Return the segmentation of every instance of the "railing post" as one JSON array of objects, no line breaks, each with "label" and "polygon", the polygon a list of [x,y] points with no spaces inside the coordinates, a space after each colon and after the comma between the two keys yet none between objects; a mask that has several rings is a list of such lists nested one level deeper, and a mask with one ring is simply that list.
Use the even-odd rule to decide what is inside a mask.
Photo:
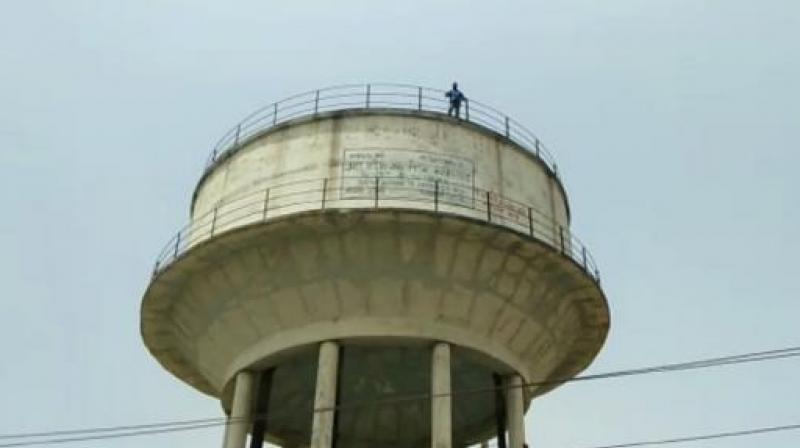
[{"label": "railing post", "polygon": [[233,144],[234,149],[237,148],[238,148],[239,144],[241,128],[241,123],[237,125],[234,142],[234,146]]},{"label": "railing post", "polygon": [[152,273],[152,277],[154,277],[157,275],[160,265],[160,260],[156,260]]},{"label": "railing post", "polygon": [[438,205],[439,187],[439,180],[435,181],[434,196],[434,210],[438,212]]},{"label": "railing post", "polygon": [[212,165],[216,160],[217,154],[218,153],[218,149],[215,147],[212,152],[211,161]]},{"label": "railing post", "polygon": [[556,163],[553,163],[553,169],[554,175],[557,179],[558,177],[558,168]]},{"label": "railing post", "polygon": [[379,202],[379,177],[376,177],[375,180],[374,204],[374,208],[378,208]]},{"label": "railing post", "polygon": [[316,115],[318,114],[319,106],[319,102],[320,92],[318,89],[315,94],[315,99],[314,114]]},{"label": "railing post", "polygon": [[273,124],[274,126],[277,122],[278,108],[278,104],[276,101],[273,106]]},{"label": "railing post", "polygon": [[598,284],[598,286],[601,282],[600,274],[598,269],[596,267],[594,271],[596,281]]},{"label": "railing post", "polygon": [[565,242],[564,230],[563,226],[559,226],[560,243],[562,255],[566,253]]},{"label": "railing post", "polygon": [[535,139],[535,145],[536,155],[539,159],[540,157],[540,142],[538,138]]},{"label": "railing post", "polygon": [[470,117],[469,112],[469,101],[467,100],[465,100],[465,120],[468,121],[469,121]]},{"label": "railing post", "polygon": [[585,245],[583,248],[582,246],[582,260],[584,269],[587,269],[587,253]]},{"label": "railing post", "polygon": [[265,191],[265,196],[263,206],[262,220],[266,221],[267,217],[268,208],[269,202],[270,190],[268,187]]},{"label": "railing post", "polygon": [[491,222],[491,217],[492,219],[491,210],[491,195],[490,191],[486,191],[486,198],[487,216],[487,220],[490,224]]},{"label": "railing post", "polygon": [[367,84],[366,89],[366,108],[369,108],[370,106],[371,84]]},{"label": "railing post", "polygon": [[418,110],[422,111],[422,87],[418,87]]},{"label": "railing post", "polygon": [[212,216],[212,220],[210,232],[210,237],[213,237],[214,235],[215,228],[216,224],[218,211],[218,207],[213,208]]},{"label": "railing post", "polygon": [[532,238],[534,235],[533,222],[532,213],[532,209],[530,206],[528,209],[528,215],[529,233]]},{"label": "railing post", "polygon": [[507,115],[505,118],[505,134],[506,138],[510,138],[510,129],[509,118]]},{"label": "railing post", "polygon": [[179,231],[177,235],[176,234],[176,239],[175,243],[174,250],[173,258],[176,259],[178,255],[179,251],[179,247],[181,238],[181,235]]},{"label": "railing post", "polygon": [[323,178],[322,190],[321,209],[323,210],[325,209],[326,201],[326,192],[327,188],[328,178]]}]

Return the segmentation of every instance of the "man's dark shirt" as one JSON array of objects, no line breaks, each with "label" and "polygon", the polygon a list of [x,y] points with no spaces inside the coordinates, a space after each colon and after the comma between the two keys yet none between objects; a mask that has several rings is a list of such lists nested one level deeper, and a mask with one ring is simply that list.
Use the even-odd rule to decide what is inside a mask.
[{"label": "man's dark shirt", "polygon": [[453,90],[448,91],[445,95],[450,98],[450,102],[455,105],[459,105],[465,98],[464,94],[459,90],[455,89],[451,89]]}]

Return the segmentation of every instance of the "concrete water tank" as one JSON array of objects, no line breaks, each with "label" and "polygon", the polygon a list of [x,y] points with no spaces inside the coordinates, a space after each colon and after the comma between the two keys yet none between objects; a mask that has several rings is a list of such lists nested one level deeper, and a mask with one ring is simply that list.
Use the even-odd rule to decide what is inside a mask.
[{"label": "concrete water tank", "polygon": [[522,415],[532,399],[585,369],[603,345],[609,326],[609,314],[596,266],[585,247],[570,233],[570,211],[564,187],[550,154],[530,131],[494,109],[471,100],[460,118],[448,116],[442,92],[410,85],[373,85],[333,87],[298,95],[251,114],[218,143],[194,191],[190,221],[160,253],[141,307],[141,331],[147,348],[168,371],[200,391],[218,398],[231,417],[226,433],[226,446],[242,447],[247,434],[288,447],[451,447],[482,441],[507,428],[511,447],[523,446]]}]

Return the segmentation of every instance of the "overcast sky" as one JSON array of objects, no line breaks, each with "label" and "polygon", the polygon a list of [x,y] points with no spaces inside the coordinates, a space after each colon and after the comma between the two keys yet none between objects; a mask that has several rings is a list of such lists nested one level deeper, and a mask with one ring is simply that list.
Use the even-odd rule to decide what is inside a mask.
[{"label": "overcast sky", "polygon": [[[342,1],[263,2],[2,0],[0,8],[0,433],[114,425],[221,416],[219,404],[172,377],[147,353],[139,336],[139,305],[156,254],[172,233],[187,220],[191,192],[214,141],[241,117],[260,105],[298,92],[343,82],[402,82],[444,88],[457,79],[467,95],[501,109],[536,132],[554,152],[571,200],[574,231],[590,248],[600,266],[613,315],[607,344],[587,373],[799,345],[800,159],[800,2],[720,0],[542,0],[518,2]],[[800,422],[800,361],[784,361],[567,385],[535,401],[526,420],[531,448],[579,448],[644,439]],[[73,444],[77,447],[218,447],[221,442],[221,428],[193,432]],[[800,431],[691,445],[707,447],[798,446]]]}]

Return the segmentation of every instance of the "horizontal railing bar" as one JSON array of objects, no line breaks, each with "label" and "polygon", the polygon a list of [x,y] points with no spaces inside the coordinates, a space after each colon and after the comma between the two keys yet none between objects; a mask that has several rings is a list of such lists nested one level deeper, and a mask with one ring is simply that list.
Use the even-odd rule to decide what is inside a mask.
[{"label": "horizontal railing bar", "polygon": [[[383,99],[380,99],[371,101],[370,108],[376,108],[376,106],[410,106],[410,103],[395,102]],[[406,110],[411,107],[391,107],[400,110]]]},{"label": "horizontal railing bar", "polygon": [[[599,281],[596,261],[581,242],[569,229],[558,224],[553,217],[538,209],[471,184],[430,178],[395,176],[345,176],[322,179],[300,179],[228,196],[217,202],[212,208],[197,216],[172,237],[159,253],[154,275],[196,244],[217,234],[266,219],[267,214],[273,216],[298,207],[309,211],[308,206],[318,204],[320,208],[381,208],[401,209],[426,204],[422,211],[435,206],[437,212],[447,212],[448,208],[458,215],[486,220],[529,236],[557,249],[580,266],[593,278]],[[263,200],[268,190],[270,194],[269,206]],[[353,186],[347,182],[357,182]]]},{"label": "horizontal railing bar", "polygon": [[[266,130],[261,128],[250,132],[254,127],[261,125],[266,128],[301,115],[334,110],[347,107],[365,108],[376,105],[387,105],[406,108],[410,110],[431,110],[432,106],[436,112],[444,112],[438,107],[447,105],[443,90],[398,83],[372,83],[367,90],[367,84],[343,84],[302,92],[264,106],[245,116],[238,125],[227,131],[214,146],[214,150],[209,158],[209,167],[214,164],[221,154],[236,149],[237,137],[239,142]],[[509,118],[496,108],[478,101],[467,99],[470,116],[469,121],[485,126],[504,135],[507,134],[531,152],[540,157],[555,174],[555,162],[549,151],[533,133],[515,120]],[[368,104],[364,101],[366,94],[373,98],[382,97],[409,98],[408,104],[401,101],[383,102],[379,101]],[[331,99],[352,98],[357,100],[332,104],[327,102]],[[313,109],[301,107],[317,103]],[[477,114],[483,116],[486,120],[474,118]],[[508,120],[509,128],[505,129],[505,120]],[[279,116],[274,116],[277,109]]]},{"label": "horizontal railing bar", "polygon": [[[448,103],[443,90],[400,83],[375,83],[371,84],[343,84],[302,92],[256,109],[220,137],[207,161],[207,170],[242,146],[242,143],[262,135],[272,127],[297,118],[318,113],[343,110],[380,108],[445,113]],[[379,186],[377,194],[387,201],[430,202],[432,197],[440,206],[471,209],[476,213],[487,212],[490,222],[512,226],[517,230],[526,228],[542,241],[546,239],[588,270],[597,269],[593,257],[582,249],[586,247],[566,229],[562,235],[550,216],[521,202],[490,193],[486,201],[487,191],[463,184],[453,184],[435,179],[412,178],[418,185],[404,185],[409,178],[397,177],[403,182]],[[462,121],[473,123],[505,136],[537,157],[554,177],[558,177],[555,160],[548,148],[526,127],[493,107],[474,100],[466,100]],[[159,260],[167,259],[194,239],[193,234],[205,235],[204,231],[232,220],[241,220],[242,210],[258,206],[263,199],[248,200],[258,194],[264,194],[265,190],[224,198],[215,207],[198,216],[170,239],[159,254]],[[363,199],[342,198],[342,194],[351,195],[354,188],[363,188],[367,197],[362,200],[369,200],[370,185],[353,187],[344,184],[349,178],[330,178],[331,183],[340,182],[340,186],[321,190],[307,189],[302,192],[279,192],[286,184],[269,187],[275,190],[270,200],[274,201],[264,212],[279,210],[281,201],[301,195],[322,196],[304,204],[316,202],[320,199],[330,206]],[[439,194],[429,187],[435,182],[441,187],[466,188],[472,191],[472,196],[439,190]],[[415,195],[404,198],[397,197],[400,191]],[[390,178],[381,176],[381,181],[388,182]],[[340,198],[329,197],[338,191]]]},{"label": "horizontal railing bar", "polygon": [[[498,198],[493,202],[501,210],[513,207],[517,210],[506,210],[506,213],[517,218],[528,220],[527,212],[529,207],[536,217],[532,219],[535,224],[550,225],[550,221],[544,221],[540,218],[550,219],[550,217],[539,210],[531,208],[516,200],[505,198]],[[223,205],[216,207],[219,211],[218,218],[225,213],[232,213],[256,205],[261,205],[260,201],[264,194],[265,190],[257,190],[238,197],[231,198]],[[275,194],[276,189],[287,188],[289,184],[284,184],[271,189],[272,193],[270,197],[271,201],[278,201],[282,199],[297,196],[337,191],[347,193],[347,189],[365,189],[372,191],[371,185],[341,186],[337,188],[315,189],[288,192],[283,194]],[[409,186],[392,184],[387,186],[381,184],[380,189],[390,188],[396,191],[404,191],[417,192],[429,196],[433,194],[435,190]],[[475,194],[468,196],[444,191],[440,193],[443,197],[456,197],[473,200],[478,204],[486,204],[482,194]],[[441,186],[453,186],[470,189],[469,185],[452,183],[440,181]],[[241,202],[253,196],[257,199],[234,208],[229,208],[234,204]],[[427,181],[426,179],[416,178],[382,178],[381,180],[391,179],[421,181]],[[329,181],[342,180],[342,181],[363,179],[370,180],[375,178],[333,178]],[[213,214],[213,209],[200,217],[195,223],[204,219],[209,219]],[[398,196],[390,196],[385,199],[396,199]],[[338,198],[329,198],[330,201],[336,201]],[[306,181],[293,184],[311,183]]]}]

